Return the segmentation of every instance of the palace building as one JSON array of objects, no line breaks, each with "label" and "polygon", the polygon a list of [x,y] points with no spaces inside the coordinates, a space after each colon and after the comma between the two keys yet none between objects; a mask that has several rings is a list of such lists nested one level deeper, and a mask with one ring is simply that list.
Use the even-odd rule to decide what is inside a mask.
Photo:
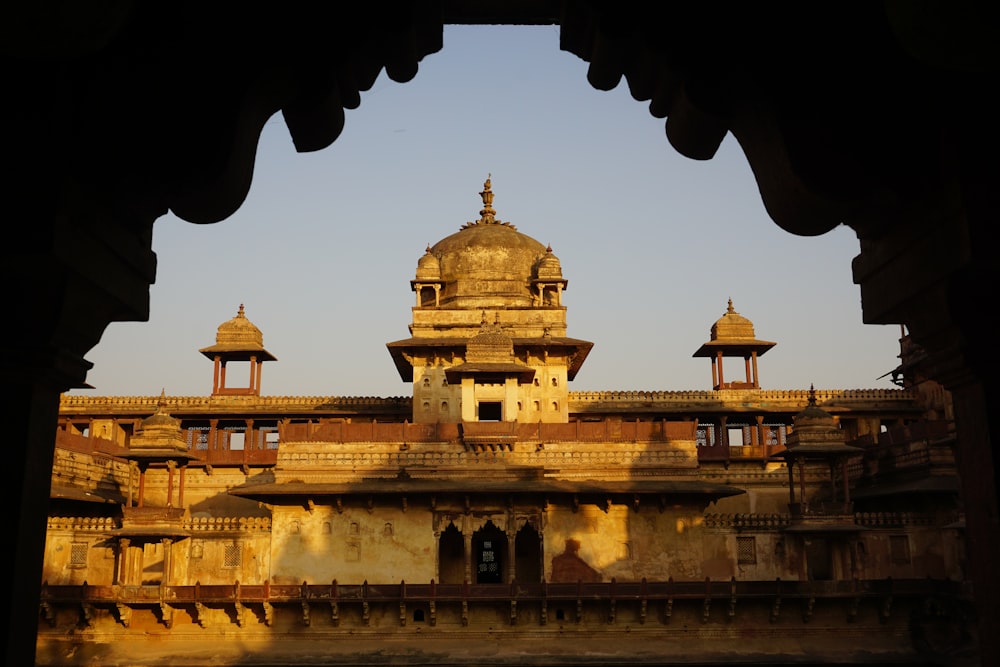
[{"label": "palace building", "polygon": [[614,664],[917,661],[937,665],[975,653],[977,640],[967,583],[963,507],[954,455],[959,442],[949,394],[923,373],[921,351],[903,335],[896,389],[765,388],[765,353],[778,343],[762,339],[730,299],[700,349],[676,352],[706,358],[706,387],[680,391],[572,391],[570,386],[595,343],[570,334],[562,296],[569,283],[553,250],[498,218],[490,179],[485,180],[479,217],[425,250],[409,285],[415,297],[408,337],[387,343],[388,356],[413,393],[403,398],[269,396],[263,392],[265,362],[279,363],[243,306],[217,329],[215,343],[199,350],[214,366],[209,396],[61,396],[37,637],[37,664],[260,664]]}]

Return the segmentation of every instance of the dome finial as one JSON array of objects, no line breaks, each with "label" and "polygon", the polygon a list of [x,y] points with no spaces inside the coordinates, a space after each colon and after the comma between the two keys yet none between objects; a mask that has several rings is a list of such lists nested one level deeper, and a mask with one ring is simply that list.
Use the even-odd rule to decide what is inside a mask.
[{"label": "dome finial", "polygon": [[816,395],[814,385],[811,383],[809,392],[808,401],[808,406],[817,406]]},{"label": "dome finial", "polygon": [[489,174],[484,184],[484,190],[478,194],[481,195],[484,207],[480,212],[481,217],[479,222],[489,224],[495,222],[495,215],[496,211],[492,208],[492,204],[494,196],[491,190],[491,174]]},{"label": "dome finial", "polygon": [[728,302],[727,313],[735,313],[733,302],[731,297],[729,297]]}]

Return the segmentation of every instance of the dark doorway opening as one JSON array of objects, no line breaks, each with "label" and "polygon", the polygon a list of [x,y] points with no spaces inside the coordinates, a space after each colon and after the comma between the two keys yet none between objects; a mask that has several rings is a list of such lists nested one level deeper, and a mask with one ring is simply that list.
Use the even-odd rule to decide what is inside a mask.
[{"label": "dark doorway opening", "polygon": [[465,582],[465,564],[464,541],[462,534],[452,522],[441,534],[439,541],[439,556],[438,567],[440,584],[460,584]]},{"label": "dark doorway opening", "polygon": [[479,402],[479,421],[502,421],[502,404],[499,402]]},{"label": "dark doorway opening", "polygon": [[505,558],[507,547],[507,537],[491,520],[484,527],[473,534],[473,547],[475,578],[476,583],[503,583]]},{"label": "dark doorway opening", "polygon": [[543,555],[541,551],[542,542],[538,533],[532,525],[526,522],[516,534],[514,547],[515,559],[514,577],[518,582],[533,583],[542,582],[542,569]]},{"label": "dark doorway opening", "polygon": [[828,540],[824,538],[812,538],[806,542],[806,553],[808,568],[809,580],[816,581],[828,581],[833,579],[832,555],[830,545]]}]

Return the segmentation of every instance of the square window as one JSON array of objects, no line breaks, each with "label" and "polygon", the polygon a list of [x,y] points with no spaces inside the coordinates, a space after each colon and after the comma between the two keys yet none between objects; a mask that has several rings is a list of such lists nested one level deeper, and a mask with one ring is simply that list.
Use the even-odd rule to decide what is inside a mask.
[{"label": "square window", "polygon": [[500,402],[479,402],[479,421],[501,421],[502,417],[502,406]]}]

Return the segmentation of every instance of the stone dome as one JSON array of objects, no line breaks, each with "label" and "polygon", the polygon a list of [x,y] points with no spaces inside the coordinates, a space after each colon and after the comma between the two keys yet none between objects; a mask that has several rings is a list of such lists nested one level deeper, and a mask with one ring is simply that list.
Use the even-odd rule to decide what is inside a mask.
[{"label": "stone dome", "polygon": [[237,316],[221,324],[217,329],[216,346],[233,346],[243,349],[254,346],[263,347],[263,336],[261,330],[246,318],[243,304],[240,304]]},{"label": "stone dome", "polygon": [[432,282],[440,280],[440,275],[441,269],[439,260],[431,251],[429,244],[424,255],[418,260],[416,274],[416,280]]},{"label": "stone dome", "polygon": [[553,253],[550,244],[546,249],[546,253],[539,262],[536,271],[537,278],[541,280],[562,280],[561,264],[558,258]]},{"label": "stone dome", "polygon": [[736,312],[733,306],[732,299],[729,299],[726,313],[711,326],[710,340],[751,340],[755,338],[754,326],[752,321]]},{"label": "stone dome", "polygon": [[259,360],[277,360],[263,347],[263,335],[259,328],[246,318],[243,304],[239,305],[237,316],[219,325],[216,336],[216,344],[199,351],[210,358],[216,355],[221,355],[230,359],[246,359],[253,357]]},{"label": "stone dome", "polygon": [[429,254],[437,259],[440,269],[440,281],[443,285],[441,305],[476,308],[487,306],[533,306],[531,282],[537,278],[537,270],[547,253],[547,248],[535,239],[518,231],[514,225],[496,219],[492,203],[491,181],[487,179],[481,194],[484,206],[479,220],[467,223],[457,232],[439,241],[429,249]]},{"label": "stone dome", "polygon": [[161,392],[156,412],[150,416],[142,420],[136,433],[129,441],[129,451],[135,454],[134,458],[148,458],[156,453],[163,454],[172,452],[179,454],[187,451],[187,442],[181,427],[181,420],[173,417],[167,412],[166,405],[165,392]]},{"label": "stone dome", "polygon": [[139,430],[140,434],[149,436],[154,433],[166,431],[171,433],[176,432],[180,433],[181,420],[172,417],[166,410],[165,395],[161,393],[156,412],[152,415],[142,420]]},{"label": "stone dome", "polygon": [[814,454],[828,453],[832,455],[855,449],[844,444],[845,435],[833,415],[820,407],[817,402],[815,388],[811,386],[806,407],[794,416],[792,431],[786,442],[788,449],[799,451],[807,450]]}]

